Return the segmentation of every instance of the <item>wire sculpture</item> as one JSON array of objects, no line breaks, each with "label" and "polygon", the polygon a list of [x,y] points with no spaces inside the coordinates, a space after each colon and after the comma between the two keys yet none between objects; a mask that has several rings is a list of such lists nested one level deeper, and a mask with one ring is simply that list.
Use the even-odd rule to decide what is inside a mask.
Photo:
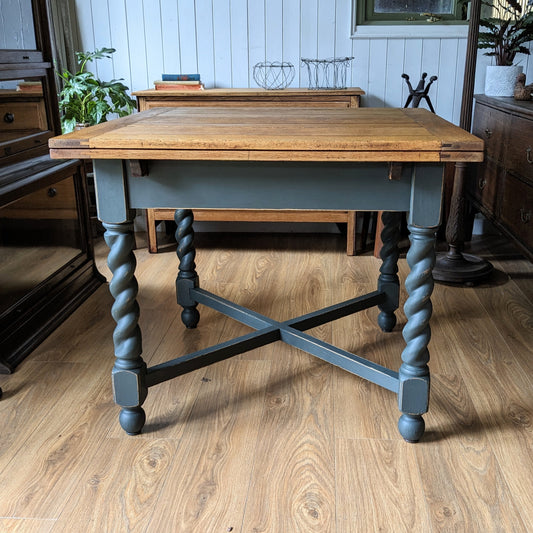
[{"label": "wire sculpture", "polygon": [[295,69],[293,64],[289,62],[259,62],[253,68],[253,77],[256,83],[261,87],[268,90],[279,90],[284,89],[290,85],[294,78],[295,74]]},{"label": "wire sculpture", "polygon": [[301,63],[307,67],[309,81],[309,89],[345,89],[347,86],[346,81],[348,68],[354,57],[346,57],[342,58],[314,59],[301,58]]}]

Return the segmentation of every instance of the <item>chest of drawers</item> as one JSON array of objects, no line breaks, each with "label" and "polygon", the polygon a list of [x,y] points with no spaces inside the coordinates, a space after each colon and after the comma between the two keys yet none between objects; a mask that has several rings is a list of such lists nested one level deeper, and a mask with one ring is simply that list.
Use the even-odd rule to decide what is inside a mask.
[{"label": "chest of drawers", "polygon": [[473,128],[473,133],[485,141],[486,158],[484,163],[479,165],[469,184],[467,193],[473,205],[495,224],[500,230],[513,239],[520,248],[529,258],[533,260],[533,101],[522,102],[509,98],[499,98],[476,95]]}]

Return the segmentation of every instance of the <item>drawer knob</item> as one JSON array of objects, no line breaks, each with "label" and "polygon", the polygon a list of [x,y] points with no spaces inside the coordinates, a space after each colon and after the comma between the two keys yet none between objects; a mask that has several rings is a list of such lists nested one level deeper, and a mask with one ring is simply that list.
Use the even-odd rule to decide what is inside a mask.
[{"label": "drawer knob", "polygon": [[50,187],[47,192],[47,195],[51,198],[55,197],[57,194],[57,189],[53,188],[55,187]]},{"label": "drawer knob", "polygon": [[532,150],[531,146],[526,149],[526,157],[527,161],[529,164],[533,164],[533,159],[531,158],[531,154]]},{"label": "drawer knob", "polygon": [[485,134],[487,138],[490,138],[491,137],[493,133],[490,129],[486,128],[484,131]]},{"label": "drawer knob", "polygon": [[9,123],[13,123],[15,119],[14,114],[9,112],[6,112],[4,116],[4,122]]},{"label": "drawer knob", "polygon": [[478,186],[480,190],[483,190],[487,183],[485,178],[480,178],[478,182]]},{"label": "drawer knob", "polygon": [[523,208],[520,209],[520,214],[521,220],[523,223],[527,223],[530,222],[531,218],[531,210],[527,210],[527,211]]}]

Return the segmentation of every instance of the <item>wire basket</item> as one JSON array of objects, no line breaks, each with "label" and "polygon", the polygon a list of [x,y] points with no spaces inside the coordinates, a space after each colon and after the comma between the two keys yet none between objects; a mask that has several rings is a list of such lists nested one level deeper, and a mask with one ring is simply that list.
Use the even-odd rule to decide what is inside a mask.
[{"label": "wire basket", "polygon": [[345,89],[347,86],[346,82],[347,76],[347,72],[353,57],[345,57],[343,58],[313,59],[302,58],[300,62],[307,67],[309,82],[309,89]]},{"label": "wire basket", "polygon": [[289,62],[264,62],[258,63],[253,67],[253,77],[257,84],[261,87],[268,90],[279,90],[287,88],[293,80],[295,75],[295,69],[293,64]]}]

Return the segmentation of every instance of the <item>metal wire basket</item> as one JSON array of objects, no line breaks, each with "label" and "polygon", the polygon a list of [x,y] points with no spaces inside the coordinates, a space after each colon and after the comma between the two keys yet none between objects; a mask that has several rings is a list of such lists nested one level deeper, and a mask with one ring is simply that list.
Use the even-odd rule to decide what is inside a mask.
[{"label": "metal wire basket", "polygon": [[345,57],[343,58],[311,59],[302,58],[300,62],[307,67],[309,82],[309,89],[345,89],[347,86],[346,82],[347,78],[347,72],[353,57]]},{"label": "metal wire basket", "polygon": [[287,88],[293,80],[295,75],[295,69],[293,64],[289,62],[264,62],[258,63],[253,67],[253,77],[257,84],[261,87],[268,90],[279,90]]}]

